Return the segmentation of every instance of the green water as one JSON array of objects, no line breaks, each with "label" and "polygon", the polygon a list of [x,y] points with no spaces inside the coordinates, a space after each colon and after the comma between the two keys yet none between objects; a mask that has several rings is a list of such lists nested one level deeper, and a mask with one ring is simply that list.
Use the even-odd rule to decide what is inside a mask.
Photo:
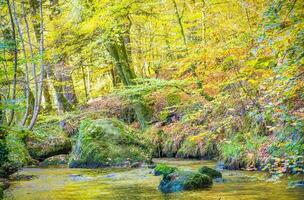
[{"label": "green water", "polygon": [[[185,199],[204,199],[229,200],[233,199],[242,200],[255,199],[276,200],[280,199],[285,200],[298,199],[304,199],[304,188],[288,188],[288,181],[296,179],[301,179],[304,177],[292,176],[282,178],[278,181],[274,181],[269,178],[267,174],[256,172],[232,171],[223,171],[223,177],[226,181],[223,183],[214,183],[212,188],[207,190],[200,190],[183,192],[167,194],[163,194],[156,189],[158,185],[161,177],[156,177],[151,174],[151,169],[142,168],[136,169],[86,169],[71,169],[64,167],[60,168],[56,167],[48,168],[24,168],[18,174],[37,175],[35,179],[27,181],[18,181],[12,182],[10,189],[5,192],[5,199],[28,200],[32,200],[89,199],[95,200],[104,199],[118,200],[125,199],[162,199],[166,200]],[[214,167],[215,162],[209,161],[186,160],[166,159],[154,160],[157,162],[162,162],[183,168],[195,169],[202,165]]]}]

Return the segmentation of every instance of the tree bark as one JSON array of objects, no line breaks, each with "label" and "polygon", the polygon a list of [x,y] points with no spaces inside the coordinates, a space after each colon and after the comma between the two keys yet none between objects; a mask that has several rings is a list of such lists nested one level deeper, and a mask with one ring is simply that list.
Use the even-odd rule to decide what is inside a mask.
[{"label": "tree bark", "polygon": [[[135,79],[135,74],[133,70],[131,68],[129,64],[127,52],[124,44],[124,40],[121,36],[120,40],[120,44],[117,44],[117,41],[111,40],[108,42],[107,47],[109,53],[113,59],[114,64],[117,70],[119,76],[125,86],[130,86],[136,84],[132,81]],[[137,119],[140,125],[141,129],[145,129],[147,126],[147,110],[145,106],[141,101],[141,97],[139,95],[135,95],[131,97],[131,101],[136,101],[133,104]]]},{"label": "tree bark", "polygon": [[29,52],[31,61],[32,74],[34,81],[34,93],[32,93],[29,89],[30,95],[30,102],[34,101],[32,106],[30,107],[31,109],[30,111],[33,118],[33,114],[34,108],[37,103],[36,104],[37,98],[37,93],[38,83],[36,73],[36,65],[34,59],[33,47],[31,38],[30,33],[29,26],[25,9],[24,4],[24,3],[21,4],[22,8],[22,13],[24,17],[25,26],[28,43],[29,48]]},{"label": "tree bark", "polygon": [[[18,54],[16,38],[15,26],[13,17],[11,8],[10,1],[8,0],[6,0],[7,5],[9,14],[10,20],[11,25],[12,33],[14,48],[14,65],[13,69],[14,73],[13,78],[12,98],[12,99],[13,104],[15,104],[16,97],[16,93],[17,77],[17,67],[18,63],[17,58]],[[8,125],[10,125],[12,123],[14,116],[15,112],[13,108],[12,110],[8,121]]]},{"label": "tree bark", "polygon": [[[29,110],[29,77],[27,61],[27,56],[26,52],[25,47],[23,36],[23,34],[20,26],[19,23],[16,11],[15,2],[16,1],[12,0],[12,8],[14,16],[15,24],[18,32],[19,38],[21,44],[21,48],[23,53],[23,56],[25,60],[25,71],[26,69],[25,76],[25,86],[26,104],[26,109],[24,113],[23,117],[20,123],[20,124],[22,127],[25,123],[27,119]],[[22,4],[24,3],[22,0]]]},{"label": "tree bark", "polygon": [[40,77],[38,90],[38,94],[36,104],[34,108],[33,116],[28,127],[31,130],[36,122],[37,118],[39,113],[41,100],[42,94],[43,83],[44,75],[44,62],[43,58],[44,46],[44,39],[43,20],[43,15],[42,4],[42,0],[40,0],[39,3],[40,22],[40,43],[39,47],[40,61]]},{"label": "tree bark", "polygon": [[174,0],[172,0],[174,7],[175,13],[180,29],[181,34],[183,39],[183,42],[186,48],[187,48],[187,42],[184,29],[182,22],[182,16],[179,12],[176,1]]}]

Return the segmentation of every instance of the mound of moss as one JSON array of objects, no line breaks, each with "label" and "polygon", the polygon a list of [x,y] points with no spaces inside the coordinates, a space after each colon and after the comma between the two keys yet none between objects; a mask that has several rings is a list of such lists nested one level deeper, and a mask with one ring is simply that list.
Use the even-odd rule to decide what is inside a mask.
[{"label": "mound of moss", "polygon": [[70,139],[67,136],[59,125],[48,125],[50,126],[38,127],[36,129],[32,131],[34,132],[29,133],[26,139],[26,145],[31,157],[37,160],[42,161],[49,157],[62,154],[69,154],[72,148]]},{"label": "mound of moss", "polygon": [[154,169],[154,175],[157,176],[163,175],[164,177],[178,170],[177,169],[176,167],[171,167],[164,164],[157,164],[155,168]]},{"label": "mound of moss", "polygon": [[0,140],[0,177],[4,177],[6,178],[10,175],[17,171],[18,169],[19,168],[32,162],[32,159],[29,154],[24,142],[24,138],[27,133],[21,130],[10,130],[12,131],[8,131],[6,135],[1,139]]},{"label": "mound of moss", "polygon": [[207,175],[212,178],[214,179],[215,178],[221,178],[222,176],[221,172],[218,171],[214,169],[210,168],[206,166],[202,166],[202,167],[198,169],[199,173]]},{"label": "mound of moss", "polygon": [[114,119],[101,119],[97,120],[85,120],[81,122],[78,135],[75,138],[73,149],[70,159],[69,164],[70,167],[91,168],[111,166],[130,166],[134,163],[139,162],[150,162],[151,158],[151,153],[147,144],[141,134],[130,128],[122,122]]},{"label": "mound of moss", "polygon": [[208,188],[212,186],[212,180],[209,176],[202,174],[198,172],[184,171],[177,171],[175,172],[163,177],[158,187],[161,192],[166,193],[176,192],[186,190],[192,190],[199,189]]}]

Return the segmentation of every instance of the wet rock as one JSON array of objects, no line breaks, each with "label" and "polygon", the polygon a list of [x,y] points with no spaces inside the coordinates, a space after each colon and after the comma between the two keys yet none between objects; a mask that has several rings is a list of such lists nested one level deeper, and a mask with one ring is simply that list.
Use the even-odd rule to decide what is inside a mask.
[{"label": "wet rock", "polygon": [[225,164],[222,162],[218,162],[216,165],[216,170],[221,171],[219,170],[224,170],[225,168]]},{"label": "wet rock", "polygon": [[143,165],[142,164],[141,162],[136,162],[132,164],[131,163],[131,168],[139,168]]},{"label": "wet rock", "polygon": [[116,176],[116,174],[114,173],[110,174],[108,174],[103,177],[105,178],[112,178]]},{"label": "wet rock", "polygon": [[221,178],[222,176],[221,172],[218,171],[214,169],[210,168],[206,166],[204,166],[198,169],[199,173],[201,173],[207,175],[212,178],[214,179],[215,178]]},{"label": "wet rock", "polygon": [[168,193],[186,190],[193,190],[198,189],[209,188],[212,184],[212,180],[209,176],[202,174],[198,172],[184,171],[177,171],[179,172],[175,172],[163,177],[158,187],[160,191],[164,193]]},{"label": "wet rock", "polygon": [[12,175],[9,177],[9,180],[13,181],[17,181],[24,180],[22,181],[26,180],[24,181],[28,180],[31,180],[35,178],[36,178],[38,177],[34,175],[30,175],[20,174],[17,173]]},{"label": "wet rock", "polygon": [[298,181],[293,181],[288,184],[289,187],[292,188],[298,188],[296,187],[304,188],[304,180],[300,180]]},{"label": "wet rock", "polygon": [[85,181],[91,179],[88,177],[84,177],[84,176],[80,174],[78,175],[69,175],[69,178],[73,181]]}]

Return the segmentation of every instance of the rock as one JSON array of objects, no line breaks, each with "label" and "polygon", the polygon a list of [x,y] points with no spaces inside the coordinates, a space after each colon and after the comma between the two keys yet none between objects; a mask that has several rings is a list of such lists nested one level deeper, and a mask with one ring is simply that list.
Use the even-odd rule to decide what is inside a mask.
[{"label": "rock", "polygon": [[295,188],[299,187],[304,188],[304,180],[300,180],[298,181],[293,181],[288,184],[289,187],[291,188]]},{"label": "rock", "polygon": [[85,181],[91,179],[88,177],[84,177],[84,176],[80,174],[78,175],[72,175],[74,174],[70,175],[69,176],[72,181]]},{"label": "rock", "polygon": [[157,165],[154,164],[150,164],[146,166],[150,169],[154,169]]},{"label": "rock", "polygon": [[142,164],[141,162],[136,162],[132,164],[131,163],[131,168],[139,168],[143,165]]},{"label": "rock", "polygon": [[24,180],[22,181],[27,180],[31,180],[37,177],[38,176],[33,175],[29,175],[14,173],[16,174],[11,175],[9,178],[10,181],[17,181]]},{"label": "rock", "polygon": [[206,166],[204,166],[200,168],[199,167],[198,171],[203,174],[207,175],[213,179],[216,178],[221,178],[222,176],[221,172],[218,171],[214,169],[210,168]]},{"label": "rock", "polygon": [[108,174],[103,177],[106,178],[112,178],[118,175],[114,173],[111,174]]},{"label": "rock", "polygon": [[100,119],[98,120],[85,120],[81,122],[78,135],[77,136],[69,162],[69,167],[74,168],[93,168],[113,166],[127,166],[125,165],[136,167],[141,165],[145,162],[150,162],[151,158],[151,153],[150,149],[142,135],[129,127],[122,122],[114,119]]},{"label": "rock", "polygon": [[0,177],[3,177],[8,178],[9,176],[10,175],[16,172],[17,172],[19,167],[15,164],[10,162],[5,162],[0,168]]},{"label": "rock", "polygon": [[69,155],[64,155],[64,154],[62,155],[58,155],[50,157],[46,159],[38,165],[42,166],[57,165],[61,165],[68,164]]},{"label": "rock", "polygon": [[221,171],[219,170],[224,170],[225,166],[226,165],[222,162],[218,162],[216,165],[216,170]]},{"label": "rock", "polygon": [[212,184],[212,180],[209,176],[202,174],[198,172],[184,171],[177,171],[179,172],[175,172],[163,177],[158,187],[160,191],[164,193],[168,193],[186,190],[190,190],[206,188],[210,187]]},{"label": "rock", "polygon": [[176,167],[171,167],[164,164],[157,164],[155,168],[154,169],[154,175],[157,176],[163,175],[164,177],[178,170],[177,169]]},{"label": "rock", "polygon": [[63,154],[69,154],[72,148],[70,139],[67,136],[59,126],[55,126],[50,128],[50,127],[46,128],[36,129],[27,136],[26,141],[26,145],[32,158],[41,161],[53,156]]}]

